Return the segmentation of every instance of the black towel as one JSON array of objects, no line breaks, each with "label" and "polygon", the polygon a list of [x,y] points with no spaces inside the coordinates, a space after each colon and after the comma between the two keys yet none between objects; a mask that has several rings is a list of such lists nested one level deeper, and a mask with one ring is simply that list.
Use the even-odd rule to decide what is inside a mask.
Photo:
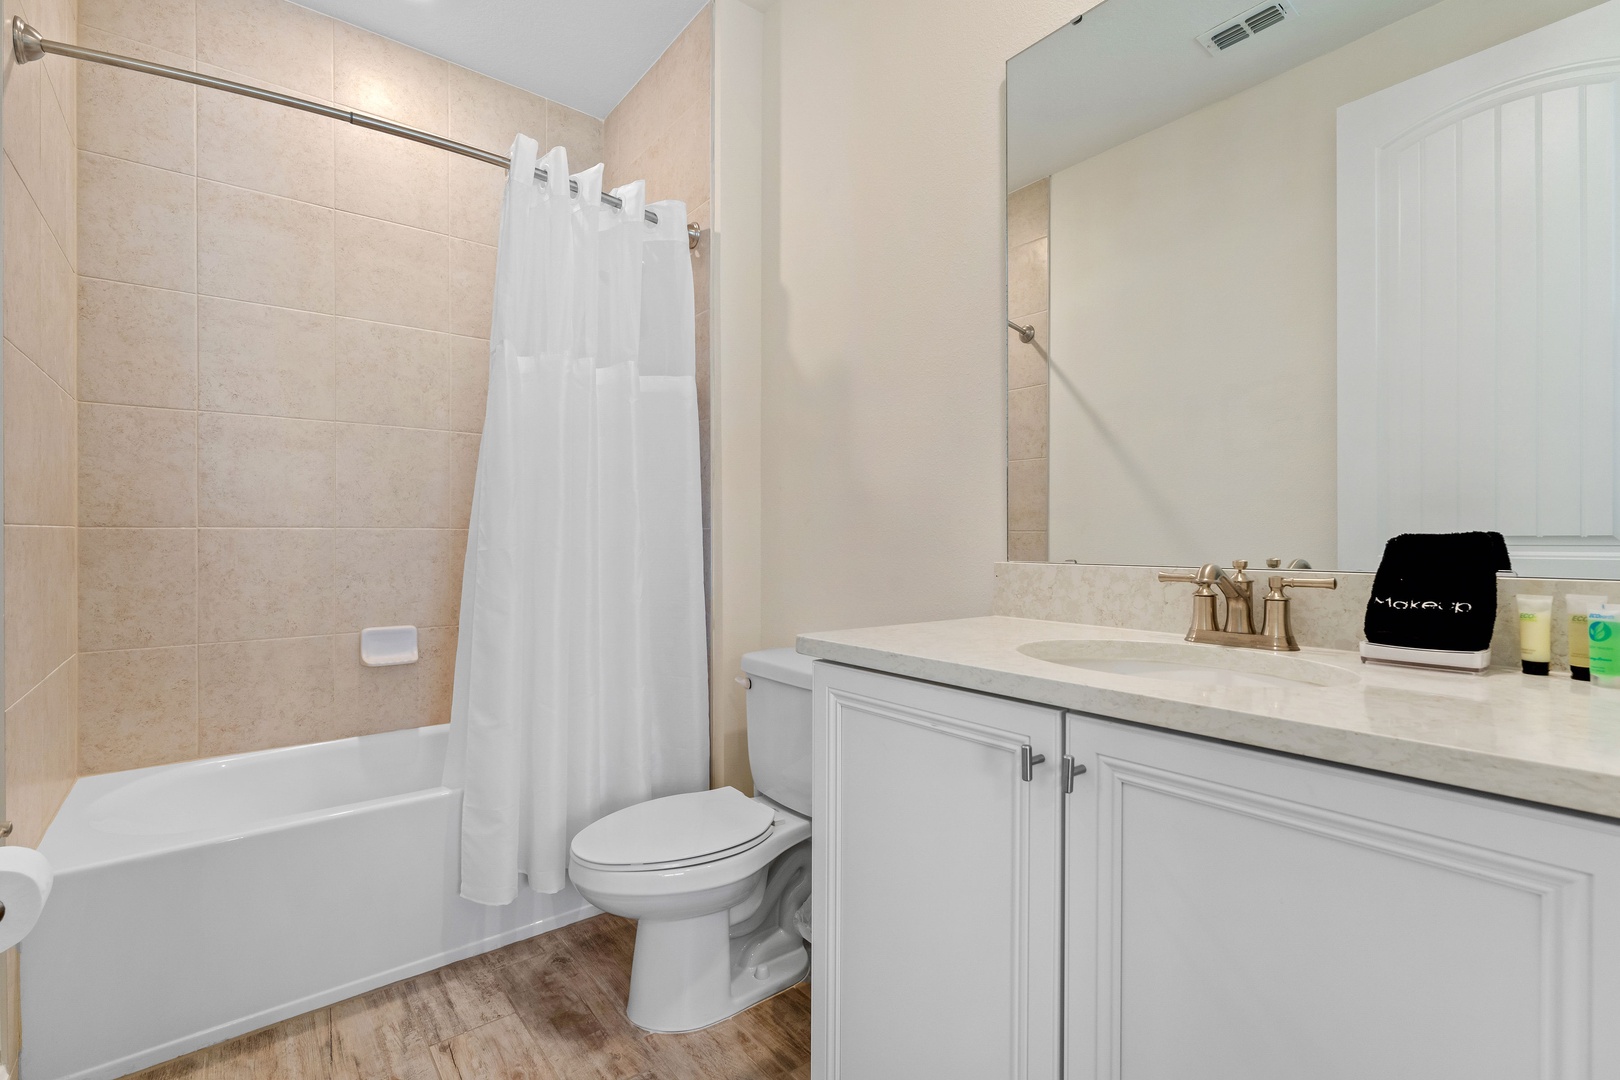
[{"label": "black towel", "polygon": [[1451,651],[1480,651],[1490,646],[1497,610],[1496,573],[1512,569],[1503,535],[1491,531],[1448,534],[1404,534],[1389,540],[1376,574],[1364,624],[1365,636],[1371,644]]}]

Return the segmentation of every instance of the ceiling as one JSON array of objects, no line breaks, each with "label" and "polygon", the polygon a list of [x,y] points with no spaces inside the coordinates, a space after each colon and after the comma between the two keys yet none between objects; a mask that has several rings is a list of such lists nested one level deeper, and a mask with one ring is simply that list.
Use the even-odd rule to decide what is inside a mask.
[{"label": "ceiling", "polygon": [[1081,23],[1067,25],[1013,58],[1007,68],[1007,156],[1009,192],[1282,73],[1432,5],[1436,0],[1290,0],[1298,15],[1212,57],[1195,39],[1261,2],[1257,0],[1107,0],[1085,12]]},{"label": "ceiling", "polygon": [[302,5],[511,84],[599,118],[605,118],[701,9],[708,0],[501,0],[298,0]]}]

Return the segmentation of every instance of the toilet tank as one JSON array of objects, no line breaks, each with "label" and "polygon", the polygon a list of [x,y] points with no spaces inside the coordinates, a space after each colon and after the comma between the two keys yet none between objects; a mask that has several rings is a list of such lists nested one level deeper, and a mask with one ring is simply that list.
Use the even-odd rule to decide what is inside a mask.
[{"label": "toilet tank", "polygon": [[741,667],[751,682],[746,697],[749,757],[756,792],[809,818],[811,813],[810,796],[811,678],[813,659],[788,648],[749,652],[742,657]]}]

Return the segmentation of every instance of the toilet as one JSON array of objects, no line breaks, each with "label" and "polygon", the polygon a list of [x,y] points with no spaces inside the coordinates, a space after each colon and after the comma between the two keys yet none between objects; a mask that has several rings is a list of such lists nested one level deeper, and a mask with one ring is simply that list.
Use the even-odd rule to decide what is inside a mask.
[{"label": "toilet", "polygon": [[745,654],[749,755],[756,791],[753,799],[730,787],[668,796],[629,807],[592,823],[575,836],[570,848],[570,877],[582,896],[601,910],[638,920],[627,1013],[637,1026],[655,1032],[686,1032],[715,1024],[801,981],[809,969],[811,659],[786,648]]}]

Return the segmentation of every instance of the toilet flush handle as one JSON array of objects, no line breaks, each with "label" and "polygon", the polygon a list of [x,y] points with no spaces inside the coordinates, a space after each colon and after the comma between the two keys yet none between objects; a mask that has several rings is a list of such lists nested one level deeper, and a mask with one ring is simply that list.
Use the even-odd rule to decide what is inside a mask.
[{"label": "toilet flush handle", "polygon": [[740,675],[735,678],[735,682],[746,690],[752,688],[751,678],[745,675]]}]

